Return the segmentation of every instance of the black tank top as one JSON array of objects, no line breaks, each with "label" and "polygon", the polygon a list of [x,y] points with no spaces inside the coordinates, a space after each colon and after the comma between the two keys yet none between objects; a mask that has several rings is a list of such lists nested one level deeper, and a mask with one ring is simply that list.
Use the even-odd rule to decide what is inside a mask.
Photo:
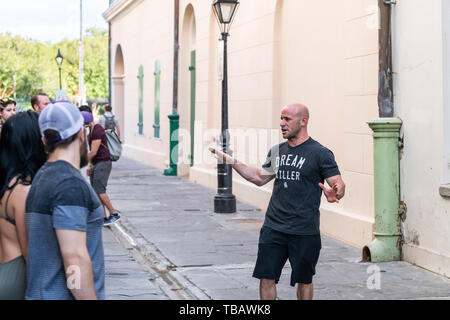
[{"label": "black tank top", "polygon": [[15,183],[10,187],[7,188],[7,190],[10,190],[10,193],[9,193],[5,202],[5,208],[4,206],[5,216],[2,216],[0,213],[0,218],[4,219],[5,220],[14,225],[16,225],[16,224],[15,220],[9,217],[7,213],[7,208],[9,199],[13,191],[18,184],[27,185],[31,185],[31,181],[19,179],[17,179]]}]

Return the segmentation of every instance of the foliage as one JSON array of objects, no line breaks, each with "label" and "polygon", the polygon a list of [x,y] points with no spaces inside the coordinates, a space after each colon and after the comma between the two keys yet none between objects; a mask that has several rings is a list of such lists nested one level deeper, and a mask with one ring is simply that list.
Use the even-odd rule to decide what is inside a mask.
[{"label": "foliage", "polygon": [[3,85],[3,84],[0,79],[0,98],[3,97],[8,97],[12,95],[13,95],[13,90],[6,85]]},{"label": "foliage", "polygon": [[[64,58],[61,68],[62,86],[67,93],[69,99],[74,101],[78,93],[78,68],[79,58],[78,54],[79,40],[64,40],[55,44],[41,43],[35,40],[0,33],[0,92],[1,96],[13,96],[14,84],[14,72],[16,76],[16,97],[29,100],[32,95],[41,92],[46,92],[53,98],[59,87],[59,70],[55,60],[56,55],[59,47]],[[108,97],[108,34],[106,30],[92,28],[87,30],[83,39],[84,51],[84,80],[87,98],[103,98]]]},{"label": "foliage", "polygon": [[97,118],[105,113],[104,106],[94,102],[92,105],[92,113],[95,119],[96,118]]}]

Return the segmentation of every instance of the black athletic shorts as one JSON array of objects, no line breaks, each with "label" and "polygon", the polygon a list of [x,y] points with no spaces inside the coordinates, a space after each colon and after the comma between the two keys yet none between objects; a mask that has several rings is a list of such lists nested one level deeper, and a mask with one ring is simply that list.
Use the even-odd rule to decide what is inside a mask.
[{"label": "black athletic shorts", "polygon": [[277,284],[283,268],[288,258],[290,262],[292,270],[290,284],[292,287],[297,283],[310,284],[315,273],[315,268],[318,261],[321,248],[321,239],[320,235],[293,235],[279,232],[263,225],[260,232],[257,260],[253,274],[253,278],[275,280]]}]

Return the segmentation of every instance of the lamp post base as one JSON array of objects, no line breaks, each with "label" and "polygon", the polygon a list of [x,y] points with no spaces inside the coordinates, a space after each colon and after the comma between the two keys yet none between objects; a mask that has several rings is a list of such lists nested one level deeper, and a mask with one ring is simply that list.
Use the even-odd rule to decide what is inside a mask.
[{"label": "lamp post base", "polygon": [[216,195],[214,199],[214,212],[217,213],[235,213],[236,211],[236,199],[234,195]]},{"label": "lamp post base", "polygon": [[167,117],[170,119],[170,157],[169,161],[170,161],[168,169],[164,170],[164,176],[177,176],[178,151],[178,145],[179,141],[178,140],[179,118],[179,114],[172,114]]}]

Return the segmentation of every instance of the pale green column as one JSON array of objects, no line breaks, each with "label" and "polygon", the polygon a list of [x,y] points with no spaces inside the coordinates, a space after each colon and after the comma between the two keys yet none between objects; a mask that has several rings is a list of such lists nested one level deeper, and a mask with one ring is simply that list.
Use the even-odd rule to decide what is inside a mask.
[{"label": "pale green column", "polygon": [[374,145],[374,179],[375,221],[374,240],[370,245],[363,247],[363,259],[372,262],[380,262],[400,260],[400,241],[401,237],[400,228],[399,205],[399,132],[403,122],[397,118],[378,118],[368,122],[368,124],[373,131]]}]

